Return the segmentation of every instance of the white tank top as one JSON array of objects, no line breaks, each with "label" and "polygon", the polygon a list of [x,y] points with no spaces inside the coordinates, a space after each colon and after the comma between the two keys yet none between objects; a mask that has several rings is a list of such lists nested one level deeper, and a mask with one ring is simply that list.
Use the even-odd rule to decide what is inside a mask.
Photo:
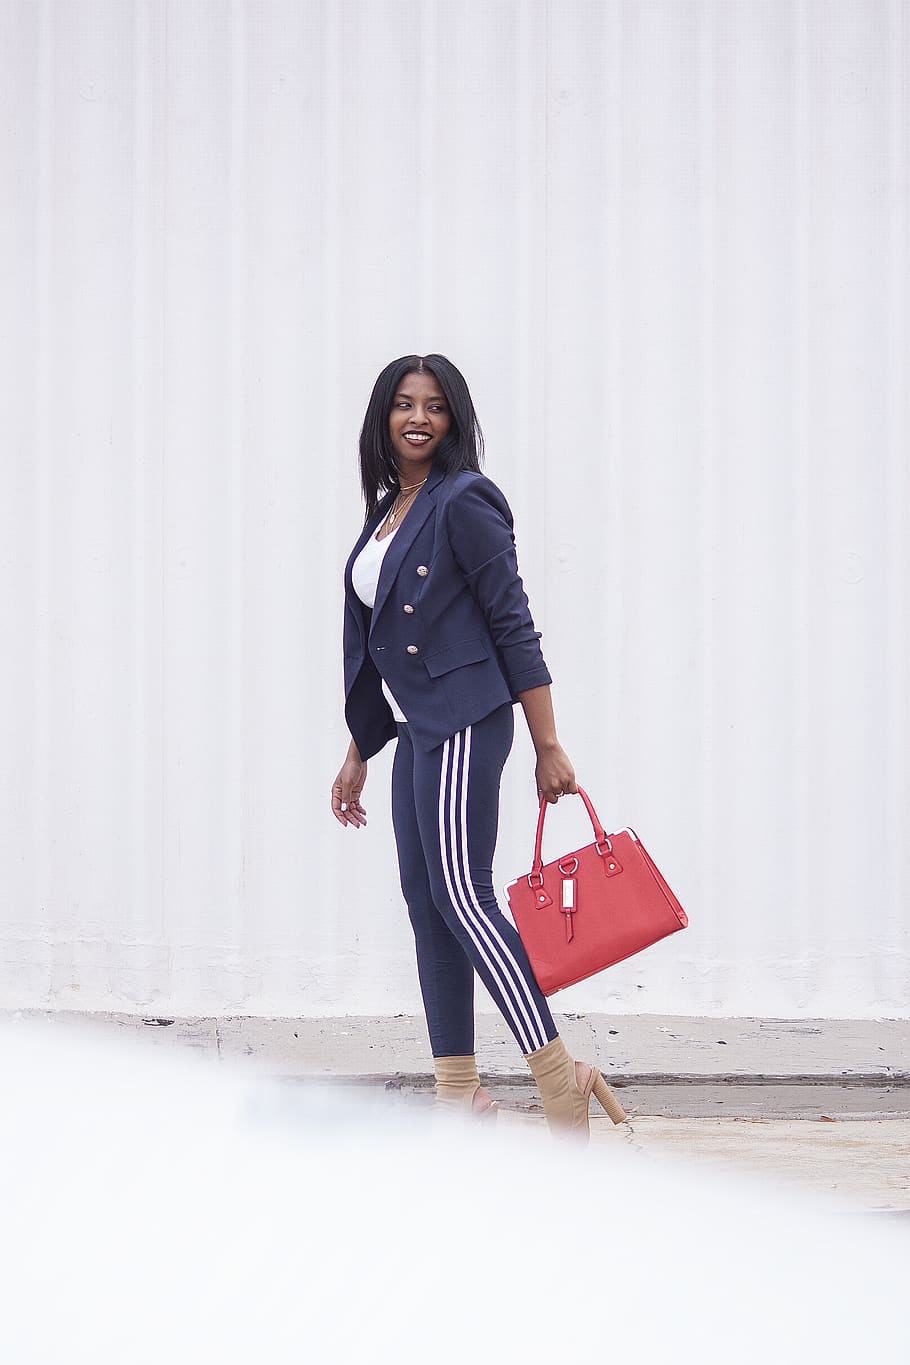
[{"label": "white tank top", "polygon": [[[385,554],[399,528],[378,542],[373,534],[368,539],[352,565],[352,581],[355,592],[361,601],[372,610],[374,605],[380,571]],[[383,679],[382,690],[391,707],[396,722],[405,723],[406,717]]]}]

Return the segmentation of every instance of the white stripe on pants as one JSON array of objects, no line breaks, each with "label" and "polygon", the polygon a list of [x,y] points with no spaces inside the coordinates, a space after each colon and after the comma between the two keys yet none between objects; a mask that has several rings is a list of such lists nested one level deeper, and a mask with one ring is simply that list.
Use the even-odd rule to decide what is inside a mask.
[{"label": "white stripe on pants", "polygon": [[[468,727],[445,741],[443,748],[439,788],[439,843],[444,875],[451,903],[498,988],[504,1006],[527,1054],[547,1045],[547,1032],[527,981],[494,921],[485,914],[478,901],[470,874],[467,827],[467,803],[472,727]],[[450,842],[446,841],[446,811],[447,807]],[[456,801],[459,782],[461,787],[460,810]]]}]

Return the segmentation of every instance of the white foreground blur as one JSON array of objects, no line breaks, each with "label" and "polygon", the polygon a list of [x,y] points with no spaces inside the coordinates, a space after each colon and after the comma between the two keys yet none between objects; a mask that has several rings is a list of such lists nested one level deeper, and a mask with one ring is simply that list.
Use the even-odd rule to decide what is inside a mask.
[{"label": "white foreground blur", "polygon": [[385,1097],[263,1080],[131,1037],[73,1030],[47,1020],[0,1022],[3,1092],[0,1102],[0,1210],[2,1214],[0,1360],[11,1365],[207,1365],[358,1362],[585,1361],[627,1355],[648,1363],[852,1362],[865,1353],[885,1365],[910,1361],[910,1238],[904,1228],[876,1224],[816,1195],[602,1144],[588,1149],[554,1143],[543,1127],[484,1130],[471,1123],[387,1103]]}]

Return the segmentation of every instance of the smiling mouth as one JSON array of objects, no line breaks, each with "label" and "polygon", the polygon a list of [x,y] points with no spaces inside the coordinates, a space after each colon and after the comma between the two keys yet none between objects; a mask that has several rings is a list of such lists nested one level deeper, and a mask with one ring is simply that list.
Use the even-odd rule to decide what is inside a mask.
[{"label": "smiling mouth", "polygon": [[416,446],[426,444],[433,437],[428,433],[406,433],[402,435],[408,443]]}]

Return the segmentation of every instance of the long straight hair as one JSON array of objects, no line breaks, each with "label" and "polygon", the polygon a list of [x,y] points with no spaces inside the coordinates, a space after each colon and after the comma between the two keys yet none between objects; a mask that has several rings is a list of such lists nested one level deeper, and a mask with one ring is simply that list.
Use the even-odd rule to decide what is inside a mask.
[{"label": "long straight hair", "polygon": [[385,492],[398,489],[399,483],[389,431],[389,418],[396,393],[404,376],[411,373],[433,373],[449,406],[450,426],[433,461],[446,471],[467,470],[479,471],[483,453],[483,437],[466,381],[456,366],[443,355],[430,354],[425,356],[409,355],[390,362],[376,379],[367,408],[359,439],[360,475],[368,520]]}]

